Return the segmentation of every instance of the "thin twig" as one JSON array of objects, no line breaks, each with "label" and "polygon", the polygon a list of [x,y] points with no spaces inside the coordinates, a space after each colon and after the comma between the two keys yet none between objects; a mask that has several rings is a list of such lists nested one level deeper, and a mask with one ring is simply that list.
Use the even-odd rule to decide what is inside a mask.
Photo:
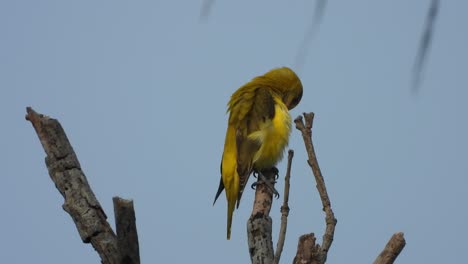
[{"label": "thin twig", "polygon": [[300,130],[303,138],[308,156],[308,163],[312,170],[317,184],[316,187],[319,193],[325,213],[326,217],[325,216],[326,227],[320,248],[318,257],[319,263],[325,263],[328,251],[333,241],[335,228],[337,221],[334,215],[324,181],[315,152],[312,141],[312,129],[314,113],[304,113],[305,126],[301,115],[294,120],[297,130]]},{"label": "thin twig", "polygon": [[406,242],[404,238],[404,234],[401,232],[397,233],[395,233],[390,239],[386,245],[384,249],[379,255],[374,262],[374,264],[390,264],[394,263],[394,262],[405,246]]},{"label": "thin twig", "polygon": [[289,198],[290,182],[291,171],[292,161],[294,155],[294,151],[290,149],[288,152],[288,158],[287,169],[285,178],[284,195],[283,206],[282,204],[281,211],[282,214],[281,219],[281,223],[278,241],[277,246],[275,253],[274,263],[278,264],[280,260],[284,245],[286,235],[287,227],[287,222],[290,209],[288,205]]}]

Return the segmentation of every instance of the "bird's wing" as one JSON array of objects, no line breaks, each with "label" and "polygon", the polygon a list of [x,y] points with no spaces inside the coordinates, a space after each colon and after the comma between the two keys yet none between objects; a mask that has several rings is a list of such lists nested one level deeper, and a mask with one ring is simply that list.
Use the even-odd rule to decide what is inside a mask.
[{"label": "bird's wing", "polygon": [[251,89],[242,96],[243,100],[239,101],[237,106],[235,104],[231,111],[231,117],[238,121],[236,133],[237,157],[237,170],[239,177],[239,192],[237,198],[237,208],[239,203],[248,180],[253,168],[254,158],[255,155],[260,148],[262,143],[261,139],[253,139],[248,136],[265,128],[270,124],[275,114],[275,103],[272,95],[269,89],[260,87]]},{"label": "bird's wing", "polygon": [[[218,198],[224,189],[225,188],[223,183],[223,179],[224,178],[220,177],[220,183],[216,194],[215,197],[213,204],[213,206],[216,202]],[[222,162],[221,160],[220,168],[220,172],[222,175]]]}]

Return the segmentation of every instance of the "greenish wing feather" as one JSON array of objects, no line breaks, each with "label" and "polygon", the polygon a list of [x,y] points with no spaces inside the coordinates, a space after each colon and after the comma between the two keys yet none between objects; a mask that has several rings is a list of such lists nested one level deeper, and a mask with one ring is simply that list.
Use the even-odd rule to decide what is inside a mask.
[{"label": "greenish wing feather", "polygon": [[275,112],[275,102],[269,90],[265,88],[256,88],[253,96],[249,93],[247,96],[243,97],[246,101],[238,101],[239,105],[242,105],[242,109],[249,105],[248,110],[244,109],[240,110],[235,109],[241,118],[242,119],[238,119],[236,138],[237,152],[237,170],[239,177],[239,192],[237,202],[237,208],[248,180],[253,168],[253,158],[261,146],[261,142],[247,138],[250,134],[261,129],[261,125],[273,119]]},{"label": "greenish wing feather", "polygon": [[244,188],[247,183],[253,167],[253,158],[256,152],[260,146],[259,142],[252,141],[247,138],[246,130],[239,129],[236,138],[237,147],[238,151],[237,162],[237,170],[239,177],[239,192],[237,198],[237,207],[239,206],[240,200],[242,196]]}]

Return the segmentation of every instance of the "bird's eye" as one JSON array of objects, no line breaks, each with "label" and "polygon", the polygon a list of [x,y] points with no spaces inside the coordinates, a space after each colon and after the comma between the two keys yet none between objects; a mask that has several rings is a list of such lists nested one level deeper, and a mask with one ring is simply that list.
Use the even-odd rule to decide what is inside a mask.
[{"label": "bird's eye", "polygon": [[299,95],[292,100],[292,106],[296,106],[300,101],[302,97],[302,91]]},{"label": "bird's eye", "polygon": [[292,104],[294,106],[296,106],[299,102],[299,98],[297,97],[293,99]]}]

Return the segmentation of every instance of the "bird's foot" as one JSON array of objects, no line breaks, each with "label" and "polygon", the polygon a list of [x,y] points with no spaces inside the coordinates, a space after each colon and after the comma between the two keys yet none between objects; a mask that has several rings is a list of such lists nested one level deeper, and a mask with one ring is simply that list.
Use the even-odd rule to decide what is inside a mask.
[{"label": "bird's foot", "polygon": [[270,169],[274,174],[274,178],[269,178],[265,176],[262,172],[258,171],[253,171],[253,176],[259,179],[251,185],[251,188],[255,190],[258,185],[264,184],[269,191],[276,197],[274,198],[279,198],[279,196],[280,196],[278,192],[274,187],[275,182],[276,184],[276,179],[278,179],[278,169],[274,167]]},{"label": "bird's foot", "polygon": [[279,176],[279,171],[276,167],[272,167],[271,169],[272,173],[273,171],[275,175],[275,181],[278,180]]}]

